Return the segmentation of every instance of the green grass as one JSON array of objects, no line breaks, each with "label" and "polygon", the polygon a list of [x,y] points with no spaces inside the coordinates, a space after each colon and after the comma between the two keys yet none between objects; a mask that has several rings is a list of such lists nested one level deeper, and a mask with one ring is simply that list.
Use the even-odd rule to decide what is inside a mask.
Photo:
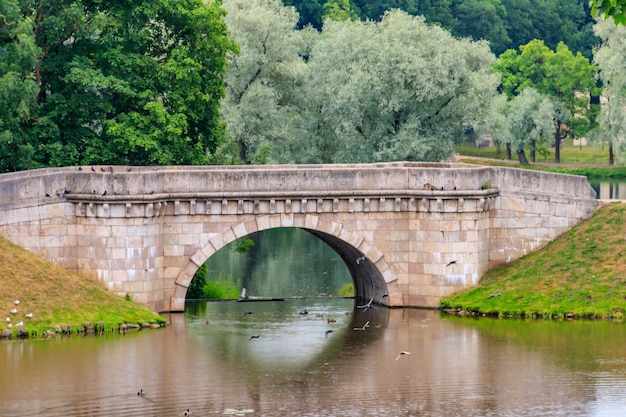
[{"label": "green grass", "polygon": [[225,279],[223,277],[222,273],[220,273],[217,278],[213,279],[207,280],[203,288],[203,298],[208,299],[236,299],[239,297],[241,290],[241,281],[234,281],[232,274]]},{"label": "green grass", "polygon": [[[479,148],[471,144],[455,145],[455,152],[460,156],[456,159],[461,162],[491,166],[508,166],[512,167],[587,176],[589,178],[626,178],[626,166],[622,163],[617,162],[612,166],[608,164],[608,148],[603,149],[592,146],[574,146],[572,140],[566,140],[560,154],[561,163],[554,164],[554,148],[544,148],[542,153],[538,152],[536,163],[531,163],[527,166],[522,166],[517,159],[517,155],[513,155],[513,160],[505,160],[505,147],[493,147]],[[526,157],[530,157],[529,152]]]},{"label": "green grass", "polygon": [[[149,309],[109,292],[90,281],[53,264],[0,237],[0,310],[4,309],[5,313],[0,318],[0,329],[8,329],[5,317],[11,317],[13,324],[23,321],[29,334],[35,336],[41,335],[45,330],[54,330],[56,326],[64,327],[76,332],[91,323],[102,327],[107,331],[116,330],[123,323],[135,324],[148,323],[164,324],[166,320]],[[8,311],[15,307],[19,311],[13,315]],[[28,313],[33,313],[33,317],[29,319],[24,316]],[[13,304],[13,300],[20,300],[19,306]],[[12,332],[16,332],[15,325]]]},{"label": "green grass", "polygon": [[581,318],[604,318],[623,319],[626,308],[626,203],[613,203],[599,209],[594,215],[549,244],[544,248],[514,262],[489,271],[483,277],[478,287],[443,299],[441,305],[464,314],[508,317],[531,317],[554,318],[576,317]]},{"label": "green grass", "polygon": [[353,297],[355,293],[354,291],[354,287],[353,283],[349,283],[344,285],[338,290],[338,296],[343,297]]}]

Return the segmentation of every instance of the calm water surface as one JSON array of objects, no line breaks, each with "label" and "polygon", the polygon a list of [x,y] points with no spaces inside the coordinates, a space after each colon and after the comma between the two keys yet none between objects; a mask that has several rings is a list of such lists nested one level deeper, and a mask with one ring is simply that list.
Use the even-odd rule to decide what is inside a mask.
[{"label": "calm water surface", "polygon": [[[172,323],[166,329],[143,331],[132,334],[2,342],[0,346],[0,416],[181,416],[188,408],[194,416],[242,415],[247,416],[612,416],[626,415],[626,326],[604,322],[531,322],[447,317],[433,311],[379,308],[353,311],[353,300],[334,299],[273,302],[217,302],[189,305],[186,313],[168,316]],[[309,315],[298,314],[301,308],[308,308]],[[396,359],[400,351],[411,352]],[[369,322],[365,330],[355,330]],[[136,396],[140,388],[146,396]]]}]

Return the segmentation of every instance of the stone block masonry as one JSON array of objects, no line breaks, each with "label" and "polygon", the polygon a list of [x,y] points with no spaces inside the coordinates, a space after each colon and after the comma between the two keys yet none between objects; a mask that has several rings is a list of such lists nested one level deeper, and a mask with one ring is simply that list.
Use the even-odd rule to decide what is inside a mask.
[{"label": "stone block masonry", "polygon": [[123,296],[127,295],[157,311],[183,311],[187,288],[197,268],[228,243],[254,232],[279,227],[300,227],[328,243],[345,262],[354,280],[356,297],[392,306],[436,307],[442,297],[475,285],[489,268],[514,260],[541,247],[593,213],[596,207],[595,193],[584,177],[498,167],[483,167],[460,164],[440,164],[399,162],[382,164],[166,167],[96,167],[96,172],[75,167],[36,170],[0,175],[0,235]]}]

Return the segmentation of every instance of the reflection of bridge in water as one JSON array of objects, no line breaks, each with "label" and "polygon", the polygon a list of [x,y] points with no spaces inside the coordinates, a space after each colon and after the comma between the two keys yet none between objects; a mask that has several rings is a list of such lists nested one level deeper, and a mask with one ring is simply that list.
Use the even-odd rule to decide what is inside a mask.
[{"label": "reflection of bridge in water", "polygon": [[0,234],[68,269],[101,283],[114,293],[126,294],[158,311],[182,311],[187,289],[196,269],[223,246],[254,232],[280,227],[303,228],[327,243],[344,260],[354,281],[356,297],[392,306],[435,306],[442,297],[476,284],[485,271],[499,264],[511,261],[539,248],[592,213],[596,206],[595,194],[584,177],[498,167],[483,167],[458,164],[391,163],[358,165],[152,167],[99,167],[94,171],[75,168],[46,169],[0,175]]}]

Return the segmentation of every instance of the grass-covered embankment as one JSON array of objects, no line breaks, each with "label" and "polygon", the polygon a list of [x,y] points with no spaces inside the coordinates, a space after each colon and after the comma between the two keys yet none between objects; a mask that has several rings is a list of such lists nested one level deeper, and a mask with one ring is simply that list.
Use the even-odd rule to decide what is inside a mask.
[{"label": "grass-covered embankment", "polygon": [[571,317],[586,318],[608,318],[623,319],[626,306],[626,203],[612,203],[597,210],[592,216],[541,249],[511,263],[489,271],[483,277],[478,287],[443,299],[442,306],[467,314],[510,317],[563,318]]},{"label": "grass-covered embankment", "polygon": [[[72,333],[84,331],[90,323],[106,331],[116,331],[121,324],[165,323],[165,319],[146,308],[109,292],[86,279],[78,276],[0,237],[0,332],[9,328],[6,317],[11,319],[13,336],[17,335],[17,323],[24,322],[23,328],[32,336],[42,336],[47,330],[54,331],[56,326]],[[25,317],[32,312],[32,318]],[[14,300],[19,300],[19,304],[15,305]],[[15,308],[17,313],[9,312]]]}]

